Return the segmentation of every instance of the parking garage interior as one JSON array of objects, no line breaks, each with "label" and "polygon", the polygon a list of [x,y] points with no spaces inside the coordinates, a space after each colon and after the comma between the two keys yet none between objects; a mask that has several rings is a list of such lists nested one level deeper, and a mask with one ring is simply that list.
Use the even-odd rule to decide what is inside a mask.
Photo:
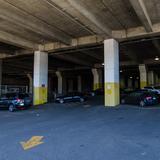
[{"label": "parking garage interior", "polygon": [[[117,160],[156,160],[160,159],[159,145],[160,137],[160,129],[159,125],[160,115],[160,0],[0,0],[0,160],[26,160],[30,159],[39,160]],[[148,89],[142,90],[146,86],[159,86],[158,92]],[[132,103],[125,103],[127,99],[133,96]],[[64,99],[65,95],[70,101],[65,103]],[[99,91],[102,95],[96,95]],[[126,98],[122,100],[122,95]],[[96,93],[94,97],[92,93]]]},{"label": "parking garage interior", "polygon": [[[159,64],[160,41],[159,34],[160,30],[159,23],[159,2],[156,0],[152,1],[148,0],[145,2],[137,0],[114,1],[102,0],[93,1],[89,0],[85,1],[66,0],[61,2],[57,0],[37,1],[32,0],[28,1],[14,0],[1,0],[0,13],[1,22],[0,27],[1,86],[26,86],[26,91],[33,94],[34,104],[42,104],[48,102],[53,96],[53,94],[63,94],[74,91],[81,92],[96,90],[100,88],[104,88],[105,106],[116,106],[120,103],[119,96],[119,90],[124,88],[133,89],[142,88],[147,85],[153,85],[158,84],[160,80]],[[110,103],[107,99],[111,99]]]}]

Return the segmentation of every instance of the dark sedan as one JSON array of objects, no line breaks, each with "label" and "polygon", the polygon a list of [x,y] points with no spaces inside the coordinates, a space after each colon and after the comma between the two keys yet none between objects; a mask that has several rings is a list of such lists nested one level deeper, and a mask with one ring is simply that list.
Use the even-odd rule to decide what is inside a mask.
[{"label": "dark sedan", "polygon": [[5,108],[12,112],[18,109],[25,109],[32,105],[32,100],[30,96],[28,94],[24,93],[8,93],[3,95],[2,95],[0,99],[0,108]]},{"label": "dark sedan", "polygon": [[157,95],[156,94],[152,92],[140,91],[135,91],[137,92],[133,92],[131,93],[120,101],[122,102],[120,103],[125,104],[129,104],[140,105],[142,107],[151,105],[155,105],[159,103],[159,99]]},{"label": "dark sedan", "polygon": [[77,92],[73,93],[69,93],[63,96],[58,96],[55,101],[62,104],[68,102],[84,102],[86,99],[85,95],[84,97],[83,94],[79,93],[75,93]]}]

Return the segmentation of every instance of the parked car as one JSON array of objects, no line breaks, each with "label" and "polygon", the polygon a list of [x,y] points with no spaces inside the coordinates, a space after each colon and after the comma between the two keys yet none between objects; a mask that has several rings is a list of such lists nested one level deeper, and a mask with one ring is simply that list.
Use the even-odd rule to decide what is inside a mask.
[{"label": "parked car", "polygon": [[68,93],[68,94],[56,97],[55,103],[56,102],[61,103],[62,104],[68,102],[83,102],[87,99],[86,98],[82,93],[75,92],[73,93]]},{"label": "parked car", "polygon": [[149,91],[153,91],[158,93],[156,94],[160,94],[160,86],[147,86],[145,87],[143,88]]},{"label": "parked car", "polygon": [[30,94],[24,93],[9,93],[2,95],[0,98],[0,108],[4,108],[9,109],[10,112],[12,112],[18,109],[25,109],[31,106],[32,104],[32,100],[30,96],[28,95]]},{"label": "parked car", "polygon": [[120,99],[122,100],[123,99],[131,93],[137,91],[132,89],[133,90],[121,89],[120,90]]},{"label": "parked car", "polygon": [[94,97],[92,96],[100,95],[104,95],[104,89],[102,88],[98,88],[100,89],[97,89],[93,91],[88,91],[84,92],[84,96],[85,95],[89,97],[90,96]]},{"label": "parked car", "polygon": [[120,101],[122,102],[120,103],[125,104],[129,104],[140,105],[142,107],[150,105],[155,105],[159,103],[159,98],[154,92],[150,92],[141,90],[139,91],[133,92],[131,93]]}]

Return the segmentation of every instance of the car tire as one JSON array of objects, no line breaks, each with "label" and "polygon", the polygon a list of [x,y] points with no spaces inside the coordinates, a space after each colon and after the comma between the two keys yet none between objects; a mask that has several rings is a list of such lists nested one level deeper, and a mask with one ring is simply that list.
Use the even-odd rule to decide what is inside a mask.
[{"label": "car tire", "polygon": [[125,104],[125,100],[123,98],[121,101],[121,104]]},{"label": "car tire", "polygon": [[62,100],[61,98],[59,102],[61,103],[59,104],[61,104],[65,103],[64,102],[63,98]]},{"label": "car tire", "polygon": [[94,91],[93,93],[92,91],[91,96],[94,97],[95,95]]},{"label": "car tire", "polygon": [[144,107],[145,105],[145,103],[142,99],[140,102],[140,107]]},{"label": "car tire", "polygon": [[83,103],[84,102],[84,98],[80,98],[80,102]]},{"label": "car tire", "polygon": [[10,104],[9,106],[9,110],[10,112],[14,112],[15,109],[13,104]]}]

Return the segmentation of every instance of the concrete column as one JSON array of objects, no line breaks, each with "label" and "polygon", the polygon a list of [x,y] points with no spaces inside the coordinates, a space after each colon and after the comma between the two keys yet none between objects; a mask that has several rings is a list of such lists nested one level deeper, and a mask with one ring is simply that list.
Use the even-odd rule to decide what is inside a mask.
[{"label": "concrete column", "polygon": [[61,72],[57,71],[56,74],[58,78],[58,94],[62,94],[63,92],[63,87],[62,89],[63,85],[63,81]]},{"label": "concrete column", "polygon": [[104,41],[104,60],[105,84],[105,106],[115,106],[119,105],[120,100],[119,87],[119,45],[117,41],[113,39],[109,39]]},{"label": "concrete column", "polygon": [[82,92],[82,80],[80,74],[78,77],[78,92]]},{"label": "concrete column", "polygon": [[145,87],[146,85],[147,87],[147,70],[145,64],[141,64],[139,65],[140,77],[140,87],[141,89]]},{"label": "concrete column", "polygon": [[153,71],[149,71],[148,74],[148,83],[149,85],[153,85],[154,83],[154,72]]},{"label": "concrete column", "polygon": [[159,83],[159,79],[158,74],[155,74],[155,80],[154,84],[157,85]]},{"label": "concrete column", "polygon": [[100,87],[99,74],[98,69],[94,69],[96,68],[92,69],[93,79],[93,90],[99,89]]},{"label": "concrete column", "polygon": [[99,79],[99,88],[102,88],[103,84],[103,74],[102,69],[98,69]]},{"label": "concrete column", "polygon": [[73,92],[73,79],[69,79],[68,82],[68,92]]},{"label": "concrete column", "polygon": [[139,79],[137,79],[136,78],[135,83],[134,85],[137,90],[139,87]]},{"label": "concrete column", "polygon": [[44,52],[39,51],[35,51],[34,56],[34,105],[36,105],[43,104],[47,102],[48,84],[48,54]]},{"label": "concrete column", "polygon": [[128,78],[128,88],[132,89],[133,87],[133,82],[132,84],[133,79],[132,78]]},{"label": "concrete column", "polygon": [[120,88],[123,89],[127,86],[125,84],[125,79],[126,78],[122,77],[120,79]]},{"label": "concrete column", "polygon": [[33,92],[33,79],[31,74],[27,74],[27,76],[29,80],[29,93],[32,94]]}]

